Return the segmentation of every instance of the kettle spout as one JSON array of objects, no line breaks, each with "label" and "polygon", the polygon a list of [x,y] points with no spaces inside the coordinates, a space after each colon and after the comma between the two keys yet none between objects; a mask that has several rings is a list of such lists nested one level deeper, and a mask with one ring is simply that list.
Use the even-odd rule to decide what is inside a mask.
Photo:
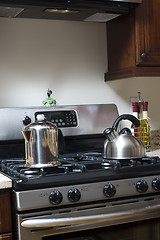
[{"label": "kettle spout", "polygon": [[116,137],[115,133],[113,128],[108,128],[104,130],[104,135],[106,136],[108,141],[113,141]]},{"label": "kettle spout", "polygon": [[31,131],[22,131],[22,133],[26,141],[29,142],[30,140]]}]

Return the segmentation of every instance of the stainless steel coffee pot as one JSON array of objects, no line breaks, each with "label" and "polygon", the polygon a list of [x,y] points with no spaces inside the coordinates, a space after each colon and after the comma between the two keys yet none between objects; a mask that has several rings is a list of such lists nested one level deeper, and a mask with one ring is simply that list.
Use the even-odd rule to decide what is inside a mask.
[{"label": "stainless steel coffee pot", "polygon": [[112,128],[108,128],[104,130],[104,134],[107,138],[104,143],[104,158],[113,159],[136,159],[140,158],[145,157],[146,153],[145,151],[145,147],[142,141],[139,139],[133,136],[129,128],[124,128],[118,133],[117,131],[118,125],[121,120],[129,120],[133,123],[135,127],[139,127],[140,123],[138,119],[132,115],[128,114],[124,114],[120,116],[119,116],[113,124]]},{"label": "stainless steel coffee pot", "polygon": [[58,160],[58,130],[57,126],[56,126],[50,122],[46,121],[44,121],[44,115],[37,115],[37,120],[34,122],[26,126],[23,132],[22,132],[24,136],[25,140],[25,147],[26,161],[26,165],[32,167],[43,167],[47,166],[47,167],[51,166],[60,165],[59,161]]}]

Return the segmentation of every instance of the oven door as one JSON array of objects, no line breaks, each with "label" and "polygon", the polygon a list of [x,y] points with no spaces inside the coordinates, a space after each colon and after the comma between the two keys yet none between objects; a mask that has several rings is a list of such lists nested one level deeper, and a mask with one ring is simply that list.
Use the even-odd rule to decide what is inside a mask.
[{"label": "oven door", "polygon": [[78,232],[64,234],[56,236],[47,237],[41,238],[44,240],[95,240],[143,240],[159,240],[160,238],[159,231],[160,227],[160,223],[158,219],[154,220],[151,220],[139,222],[120,225],[109,227],[95,229]]},{"label": "oven door", "polygon": [[146,198],[135,200],[116,201],[108,204],[104,203],[84,206],[76,206],[68,208],[61,208],[48,211],[35,212],[29,213],[17,214],[18,236],[18,240],[48,240],[52,239],[57,240],[129,240],[160,240],[159,230],[160,228],[160,199],[158,196],[155,198]]}]

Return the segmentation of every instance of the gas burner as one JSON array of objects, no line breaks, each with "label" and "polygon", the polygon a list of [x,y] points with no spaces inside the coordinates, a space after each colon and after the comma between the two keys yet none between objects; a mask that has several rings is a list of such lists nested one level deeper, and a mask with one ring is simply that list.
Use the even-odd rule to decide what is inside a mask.
[{"label": "gas burner", "polygon": [[20,168],[18,168],[17,171],[18,172],[20,173],[21,177],[30,178],[39,178],[45,176],[54,175],[52,176],[59,174],[64,174],[66,172],[65,168],[61,167],[51,167],[37,168],[37,167],[35,168],[31,167],[33,168],[22,167]]},{"label": "gas burner", "polygon": [[87,152],[85,153],[79,153],[74,156],[74,160],[77,161],[92,161],[99,160],[99,158],[102,158],[102,153],[96,152]]}]

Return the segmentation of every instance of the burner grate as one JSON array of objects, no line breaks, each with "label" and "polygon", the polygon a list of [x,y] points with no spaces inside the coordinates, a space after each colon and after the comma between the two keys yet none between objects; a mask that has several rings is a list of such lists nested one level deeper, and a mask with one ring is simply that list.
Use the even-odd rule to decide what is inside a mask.
[{"label": "burner grate", "polygon": [[65,178],[69,185],[75,181],[79,182],[80,181],[88,182],[97,181],[104,181],[107,179],[115,179],[128,178],[139,176],[152,175],[157,172],[160,167],[160,161],[159,157],[146,157],[141,159],[119,160],[104,159],[101,153],[77,153],[79,154],[62,156],[58,159],[62,164],[58,166],[38,168],[30,167],[26,166],[26,160],[14,160],[16,159],[2,160],[0,163],[0,171],[4,173],[8,176],[17,181],[17,183],[23,182],[23,184],[28,183],[32,186],[32,182],[28,182],[35,180],[36,188],[39,184],[44,183],[50,185],[56,181],[57,181],[57,184],[64,184]]}]

